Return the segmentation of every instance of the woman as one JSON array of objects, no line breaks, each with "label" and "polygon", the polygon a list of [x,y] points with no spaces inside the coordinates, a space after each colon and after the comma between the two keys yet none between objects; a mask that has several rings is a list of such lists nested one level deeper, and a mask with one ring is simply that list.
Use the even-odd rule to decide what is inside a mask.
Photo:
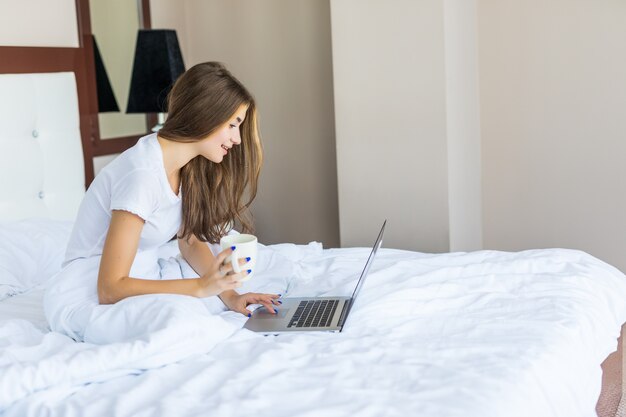
[{"label": "woman", "polygon": [[[255,101],[242,84],[220,63],[209,62],[193,66],[178,79],[168,96],[168,118],[160,132],[144,137],[103,169],[90,186],[83,200],[70,238],[62,271],[56,276],[46,292],[44,303],[46,315],[52,329],[66,334],[77,340],[85,340],[85,331],[97,306],[116,303],[129,297],[150,294],[176,294],[197,297],[218,296],[229,309],[249,316],[247,305],[255,303],[262,304],[274,313],[279,295],[253,293],[239,294],[234,290],[241,285],[240,281],[250,270],[234,273],[230,264],[222,262],[232,253],[233,247],[214,256],[206,242],[215,243],[228,232],[228,227],[238,221],[245,231],[251,228],[245,213],[255,195],[262,158],[262,152],[258,131]],[[183,279],[163,279],[156,250],[176,235],[181,255],[198,274],[199,278]],[[249,192],[249,201],[242,203],[245,192]]]}]

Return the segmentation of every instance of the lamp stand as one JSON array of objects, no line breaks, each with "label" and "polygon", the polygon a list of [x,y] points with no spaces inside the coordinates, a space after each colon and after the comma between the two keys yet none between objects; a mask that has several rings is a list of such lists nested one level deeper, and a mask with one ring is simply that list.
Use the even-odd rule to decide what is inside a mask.
[{"label": "lamp stand", "polygon": [[165,113],[158,113],[157,116],[157,123],[152,129],[151,128],[152,132],[157,132],[162,128],[166,118]]}]

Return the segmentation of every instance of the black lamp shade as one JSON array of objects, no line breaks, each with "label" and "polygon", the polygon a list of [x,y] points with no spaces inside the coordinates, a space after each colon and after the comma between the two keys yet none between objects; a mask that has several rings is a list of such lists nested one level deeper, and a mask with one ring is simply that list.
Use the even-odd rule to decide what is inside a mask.
[{"label": "black lamp shade", "polygon": [[153,113],[166,112],[166,97],[174,82],[185,70],[176,33],[174,30],[139,30],[136,45],[129,98],[126,113]]},{"label": "black lamp shade", "polygon": [[98,112],[118,112],[119,108],[114,94],[102,59],[94,36],[92,35],[96,77]]}]

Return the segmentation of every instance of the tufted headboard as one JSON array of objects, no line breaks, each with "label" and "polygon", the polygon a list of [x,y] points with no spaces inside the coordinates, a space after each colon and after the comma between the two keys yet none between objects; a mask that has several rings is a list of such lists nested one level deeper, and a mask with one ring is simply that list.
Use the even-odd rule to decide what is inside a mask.
[{"label": "tufted headboard", "polygon": [[84,193],[85,175],[79,123],[79,115],[76,83],[73,71],[53,73],[21,74],[0,74],[0,222],[32,217],[43,217],[61,220],[73,220]]}]

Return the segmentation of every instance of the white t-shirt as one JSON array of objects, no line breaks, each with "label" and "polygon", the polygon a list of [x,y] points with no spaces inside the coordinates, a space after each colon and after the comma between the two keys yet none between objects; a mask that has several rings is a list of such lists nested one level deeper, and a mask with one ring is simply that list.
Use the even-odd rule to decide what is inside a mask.
[{"label": "white t-shirt", "polygon": [[[131,212],[142,218],[145,222],[141,233],[137,255],[131,269],[131,277],[133,271],[153,275],[150,271],[158,273],[155,256],[143,256],[156,252],[157,248],[168,242],[180,229],[182,218],[180,190],[177,196],[172,190],[164,168],[162,151],[155,133],[140,138],[136,145],[124,152],[101,170],[88,189],[80,207],[67,248],[64,266],[75,260],[101,256],[111,217],[112,210],[123,210]],[[147,259],[154,259],[154,265],[138,268],[136,264]],[[158,279],[158,276],[136,276],[140,278]]]}]

